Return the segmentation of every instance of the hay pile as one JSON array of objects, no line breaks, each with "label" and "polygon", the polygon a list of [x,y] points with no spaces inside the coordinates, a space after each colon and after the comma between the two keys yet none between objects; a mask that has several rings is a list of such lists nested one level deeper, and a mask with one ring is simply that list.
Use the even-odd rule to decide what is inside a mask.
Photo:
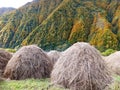
[{"label": "hay pile", "polygon": [[3,81],[5,81],[7,79],[0,77],[0,82]]},{"label": "hay pile", "polygon": [[46,54],[49,56],[49,57],[53,65],[54,65],[61,55],[61,52],[54,50],[51,51]]},{"label": "hay pile", "polygon": [[71,90],[107,90],[108,87],[107,86],[112,83],[112,78],[104,62],[104,61],[99,53],[95,48],[91,46],[87,43],[81,42],[77,42],[79,43],[76,43],[65,51],[64,50],[64,55],[61,56],[56,63],[51,74],[51,80],[54,85],[58,85],[62,86]]},{"label": "hay pile", "polygon": [[13,55],[8,52],[2,49],[0,49],[0,75],[1,77],[7,64],[10,59],[11,59],[12,56]]},{"label": "hay pile", "polygon": [[17,80],[29,78],[44,78],[49,77],[52,69],[52,65],[49,58],[44,52],[43,50],[38,47],[34,45],[29,45],[31,46],[25,46],[18,50],[13,56],[8,63],[5,70],[4,75],[5,78],[8,78]]},{"label": "hay pile", "polygon": [[120,75],[120,51],[116,52],[112,54],[105,58],[105,60],[108,66],[113,73],[116,74]]}]

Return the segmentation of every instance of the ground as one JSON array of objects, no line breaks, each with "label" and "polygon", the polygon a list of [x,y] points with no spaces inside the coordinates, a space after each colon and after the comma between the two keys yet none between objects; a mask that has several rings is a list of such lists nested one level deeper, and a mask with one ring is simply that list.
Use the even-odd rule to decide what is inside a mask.
[{"label": "ground", "polygon": [[[40,79],[42,80],[35,79],[37,80],[33,79],[29,79],[27,80],[23,80],[15,81],[17,80],[5,81],[0,83],[0,90],[46,90],[47,88],[50,84],[50,79]],[[48,89],[51,90],[64,90],[64,89],[52,86]]]},{"label": "ground", "polygon": [[[25,80],[21,80],[17,81],[15,80],[5,81],[0,83],[0,90],[47,90],[47,88],[50,84],[50,79],[39,79],[41,80],[35,79],[37,80],[33,79],[29,79]],[[115,82],[115,84],[113,85],[111,85],[111,90],[120,90],[120,76],[114,76]],[[48,90],[66,90],[68,89],[64,89],[59,87],[51,86],[51,88],[50,86]]]}]

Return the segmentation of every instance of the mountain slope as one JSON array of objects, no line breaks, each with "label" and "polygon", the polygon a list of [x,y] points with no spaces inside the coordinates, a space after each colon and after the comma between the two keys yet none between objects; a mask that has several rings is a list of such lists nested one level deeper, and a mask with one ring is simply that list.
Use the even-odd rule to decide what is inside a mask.
[{"label": "mountain slope", "polygon": [[[96,0],[96,3],[94,0],[94,2],[87,0],[89,1],[71,0],[64,0],[59,7],[36,29],[23,41],[23,45],[25,45],[31,43],[36,43],[40,45],[42,43],[43,43],[42,45],[43,49],[45,47],[52,48],[54,49],[55,47],[53,46],[57,46],[61,44],[61,45],[67,43],[74,43],[78,41],[88,41],[102,51],[103,50],[107,48],[111,48],[116,49],[118,48],[118,44],[119,42],[117,38],[117,35],[112,32],[112,28],[113,28],[112,24],[109,20],[110,17],[112,17],[108,15],[113,14],[108,10],[113,6],[110,6],[112,2],[104,1],[101,2]],[[98,27],[94,28],[97,23],[98,25]],[[102,3],[106,5],[107,6],[105,6],[101,4],[99,3]],[[96,21],[95,23],[95,19],[99,19]],[[118,4],[119,7],[119,5],[117,2],[116,5]],[[31,38],[32,36],[32,40],[30,40]],[[95,17],[98,16],[99,14],[99,17]],[[101,31],[99,29],[100,27]],[[39,41],[39,42],[37,41],[38,39]],[[93,33],[94,35],[91,34]],[[45,31],[44,29],[45,27]],[[102,36],[101,34],[102,32]],[[110,40],[109,38],[110,36]],[[101,29],[102,28],[104,29]],[[96,30],[97,29],[99,30]],[[107,29],[109,30],[106,30]],[[51,47],[52,46],[54,47]]]},{"label": "mountain slope", "polygon": [[[0,41],[2,45],[0,46],[5,47],[13,47],[13,48],[18,45],[20,45],[20,43],[27,37],[29,33],[39,25],[40,25],[43,20],[52,12],[62,0],[48,0],[50,1],[46,0],[38,0],[37,2],[37,0],[27,4],[21,8],[20,8],[14,12],[9,14],[9,19],[7,19],[7,22],[5,26],[1,27],[2,28],[0,33],[0,37],[3,37],[1,38],[0,39]],[[6,15],[1,17],[3,20],[4,16],[6,20]],[[5,22],[3,21],[0,25],[4,23]]]},{"label": "mountain slope", "polygon": [[2,7],[4,8],[0,8],[0,15],[2,15],[11,11],[15,10],[15,8],[9,7],[8,8]]},{"label": "mountain slope", "polygon": [[[0,35],[0,45],[3,47],[11,47],[13,48],[19,45],[37,44],[43,48],[44,49],[55,49],[67,47],[67,46],[72,44],[78,41],[82,41],[89,42],[100,50],[103,51],[108,48],[117,49],[119,49],[120,43],[120,2],[117,0],[84,0],[86,1],[80,0],[36,0],[32,2],[27,4],[21,8],[12,13],[4,15],[5,16],[0,17],[0,30],[1,28]],[[5,20],[9,23],[7,23],[1,21],[6,21]]]}]

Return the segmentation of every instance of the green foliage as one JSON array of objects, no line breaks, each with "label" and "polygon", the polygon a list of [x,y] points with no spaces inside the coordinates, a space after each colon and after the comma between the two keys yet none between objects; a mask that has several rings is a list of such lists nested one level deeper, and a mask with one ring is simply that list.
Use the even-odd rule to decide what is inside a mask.
[{"label": "green foliage", "polygon": [[117,37],[113,32],[112,34],[111,30],[106,29],[104,30],[100,30],[96,31],[96,34],[95,32],[90,41],[91,44],[96,46],[99,50],[103,52],[105,50],[110,48],[113,49],[117,50],[118,48],[118,42]]},{"label": "green foliage", "polygon": [[61,45],[56,45],[58,46],[54,48],[56,49],[54,50],[63,51],[70,47],[72,45],[68,42],[65,42],[65,43]]},{"label": "green foliage", "polygon": [[102,53],[103,56],[107,56],[117,51],[112,49],[108,49],[103,52]]}]

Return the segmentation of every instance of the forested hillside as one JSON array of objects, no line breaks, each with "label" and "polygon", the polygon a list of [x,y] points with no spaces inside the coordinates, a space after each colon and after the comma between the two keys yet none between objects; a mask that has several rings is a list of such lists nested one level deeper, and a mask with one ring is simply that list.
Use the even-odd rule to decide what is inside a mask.
[{"label": "forested hillside", "polygon": [[115,49],[119,49],[120,45],[120,1],[116,0],[35,0],[32,2],[28,3],[22,7],[18,9],[13,12],[7,13],[0,17],[0,46],[3,47],[7,47],[14,48],[17,46],[32,44],[37,44],[44,49],[63,49],[74,43],[78,41],[82,41],[89,42],[100,50],[103,51],[108,48]]}]

